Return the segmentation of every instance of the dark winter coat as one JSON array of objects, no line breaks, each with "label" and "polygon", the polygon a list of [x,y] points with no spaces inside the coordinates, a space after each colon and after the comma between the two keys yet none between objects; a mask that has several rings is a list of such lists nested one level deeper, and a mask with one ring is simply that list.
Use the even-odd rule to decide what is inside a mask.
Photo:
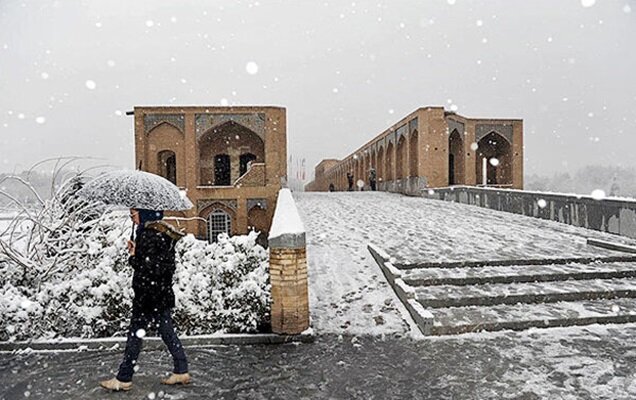
[{"label": "dark winter coat", "polygon": [[144,312],[158,312],[175,307],[175,299],[172,287],[173,276],[175,269],[175,244],[184,234],[163,221],[152,221],[145,223],[144,228],[137,237],[135,241],[135,255],[129,257],[129,262],[134,270],[133,281],[134,298],[133,303],[133,310]]}]

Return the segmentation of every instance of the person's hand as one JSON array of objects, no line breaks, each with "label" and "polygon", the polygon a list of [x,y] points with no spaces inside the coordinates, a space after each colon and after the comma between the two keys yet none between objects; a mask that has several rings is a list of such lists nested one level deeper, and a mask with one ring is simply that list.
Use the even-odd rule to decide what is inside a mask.
[{"label": "person's hand", "polygon": [[128,240],[127,244],[128,250],[130,255],[133,256],[135,255],[135,242],[131,240]]}]

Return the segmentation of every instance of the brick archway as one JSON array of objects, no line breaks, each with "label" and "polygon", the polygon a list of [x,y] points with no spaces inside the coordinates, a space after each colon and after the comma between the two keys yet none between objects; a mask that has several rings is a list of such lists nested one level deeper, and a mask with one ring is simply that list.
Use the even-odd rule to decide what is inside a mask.
[{"label": "brick archway", "polygon": [[407,168],[406,164],[407,158],[407,147],[406,140],[404,136],[400,136],[396,149],[395,171],[395,179],[398,180],[404,179],[407,175]]},{"label": "brick archway", "polygon": [[[205,186],[215,186],[221,184],[226,185],[229,180],[229,185],[233,184],[241,175],[241,155],[248,154],[253,156],[250,161],[261,163],[265,163],[265,152],[263,140],[254,132],[244,126],[232,121],[228,121],[207,131],[198,139],[199,155],[199,184]],[[222,183],[217,183],[215,176],[217,175],[216,166],[216,157],[220,154],[226,154],[229,158],[229,171],[226,172],[230,179],[223,179]]]},{"label": "brick archway", "polygon": [[151,129],[147,134],[146,158],[148,165],[141,165],[141,169],[164,177],[174,183],[180,186],[185,186],[185,158],[183,150],[183,146],[175,146],[174,143],[184,143],[184,135],[179,129],[169,122],[162,122]]},{"label": "brick archway", "polygon": [[418,154],[418,150],[419,140],[418,131],[414,130],[411,134],[409,145],[409,176],[413,177],[418,176],[419,159]]},{"label": "brick archway", "polygon": [[385,179],[385,163],[384,150],[382,146],[380,146],[378,151],[377,154],[377,164],[376,168],[377,178],[379,182],[384,181]]},{"label": "brick archway", "polygon": [[464,181],[465,172],[464,140],[456,129],[449,135],[448,146],[448,186],[466,183]]},{"label": "brick archway", "polygon": [[[492,131],[477,142],[478,147],[476,154],[476,182],[479,184],[502,185],[508,185],[512,184],[512,163],[511,144],[506,138],[495,131]],[[483,182],[483,160],[485,157],[487,161],[487,182]]]},{"label": "brick archway", "polygon": [[393,181],[394,177],[393,173],[395,165],[394,164],[394,147],[393,143],[389,143],[386,149],[385,158],[385,181]]}]

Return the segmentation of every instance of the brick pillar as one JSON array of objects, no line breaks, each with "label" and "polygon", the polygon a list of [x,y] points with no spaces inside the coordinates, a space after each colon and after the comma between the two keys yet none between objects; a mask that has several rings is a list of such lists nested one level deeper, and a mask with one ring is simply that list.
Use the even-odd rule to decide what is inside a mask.
[{"label": "brick pillar", "polygon": [[307,270],[306,251],[305,247],[295,248],[270,248],[270,274],[272,299],[271,314],[272,332],[286,334],[298,334],[306,330],[309,326],[309,316]]},{"label": "brick pillar", "polygon": [[269,237],[270,271],[271,295],[272,295],[271,314],[272,332],[282,334],[298,334],[309,328],[309,313],[306,244],[305,231],[290,190],[285,187],[279,191]]}]

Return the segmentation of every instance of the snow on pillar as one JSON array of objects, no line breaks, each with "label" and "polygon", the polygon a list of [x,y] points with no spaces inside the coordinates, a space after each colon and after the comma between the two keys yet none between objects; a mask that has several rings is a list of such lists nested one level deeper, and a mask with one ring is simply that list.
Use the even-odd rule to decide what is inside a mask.
[{"label": "snow on pillar", "polygon": [[487,184],[487,163],[488,165],[487,158],[485,157],[483,157],[482,162],[482,183],[485,187]]},{"label": "snow on pillar", "polygon": [[269,236],[270,268],[270,276],[272,300],[271,311],[272,332],[282,334],[299,334],[309,328],[309,312],[305,230],[290,190],[286,188],[280,190]]}]

